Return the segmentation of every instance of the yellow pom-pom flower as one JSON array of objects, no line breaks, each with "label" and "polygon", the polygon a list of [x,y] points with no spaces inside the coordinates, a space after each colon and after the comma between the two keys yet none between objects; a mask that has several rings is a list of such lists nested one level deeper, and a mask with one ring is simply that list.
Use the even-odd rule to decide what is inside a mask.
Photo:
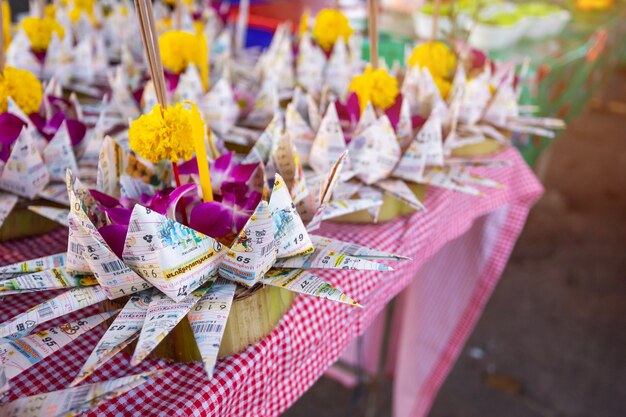
[{"label": "yellow pom-pom flower", "polygon": [[56,33],[60,40],[64,35],[64,29],[56,20],[45,18],[34,17],[30,16],[23,19],[21,26],[30,41],[32,49],[37,52],[41,52],[46,51],[52,37],[52,33]]},{"label": "yellow pom-pom flower", "polygon": [[[172,6],[175,6],[176,2],[176,0],[164,0],[165,3]],[[189,6],[190,5],[192,4],[193,0],[182,0],[182,4],[183,3]]]},{"label": "yellow pom-pom flower", "polygon": [[45,6],[44,12],[44,16],[49,19],[55,19],[56,17],[56,5],[54,4],[49,4]]},{"label": "yellow pom-pom flower", "polygon": [[11,41],[11,9],[8,1],[4,0],[2,3],[3,25],[4,44],[3,46],[6,51]]},{"label": "yellow pom-pom flower", "polygon": [[8,97],[11,97],[24,113],[29,114],[37,112],[40,108],[43,97],[43,91],[42,84],[35,75],[28,71],[7,66],[0,76],[0,112],[6,112],[8,108]]},{"label": "yellow pom-pom flower", "polygon": [[159,105],[154,106],[150,113],[143,115],[131,123],[128,134],[130,148],[142,157],[154,163],[166,159],[175,163],[181,160],[190,160],[194,152],[194,139],[196,135],[204,134],[205,126],[198,110],[194,105],[188,108],[179,103],[174,106],[170,106],[162,110]]},{"label": "yellow pom-pom flower", "polygon": [[442,98],[445,100],[447,99],[450,93],[451,89],[451,83],[447,80],[440,77],[435,77],[433,80],[439,91]]},{"label": "yellow pom-pom flower", "polygon": [[308,9],[303,12],[303,13],[300,19],[299,27],[298,34],[299,32],[299,37],[301,37],[308,31],[310,14],[309,10]]},{"label": "yellow pom-pom flower", "polygon": [[456,66],[456,58],[454,54],[445,43],[437,41],[431,41],[419,45],[414,48],[411,55],[408,60],[408,64],[412,67],[418,66],[428,68],[433,78],[447,78],[451,77]]},{"label": "yellow pom-pom flower", "polygon": [[349,86],[350,90],[357,94],[362,112],[364,109],[369,101],[376,107],[385,110],[393,105],[399,93],[398,83],[397,79],[391,76],[383,69],[374,70],[368,65],[364,73],[353,78]]},{"label": "yellow pom-pom flower", "polygon": [[341,37],[347,42],[352,34],[353,30],[344,14],[337,10],[333,9],[323,9],[316,17],[312,33],[315,40],[324,50],[328,51],[332,49],[337,40]]},{"label": "yellow pom-pom flower", "polygon": [[159,47],[164,68],[175,74],[179,74],[185,71],[190,63],[196,66],[200,72],[205,89],[208,84],[208,62],[209,58],[208,45],[206,38],[203,34],[194,34],[183,31],[168,31],[159,37]]}]

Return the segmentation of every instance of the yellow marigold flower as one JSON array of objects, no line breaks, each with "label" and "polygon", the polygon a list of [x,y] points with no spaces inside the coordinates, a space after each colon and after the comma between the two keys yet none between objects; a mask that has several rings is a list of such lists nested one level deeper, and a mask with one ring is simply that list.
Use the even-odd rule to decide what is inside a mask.
[{"label": "yellow marigold flower", "polygon": [[435,77],[433,80],[439,91],[442,98],[445,100],[447,99],[451,90],[451,83],[447,80],[443,78],[439,77]]},{"label": "yellow marigold flower", "polygon": [[327,51],[331,50],[337,40],[341,37],[347,42],[352,34],[353,30],[344,14],[334,9],[323,9],[318,14],[315,21],[312,33],[313,37],[322,48]]},{"label": "yellow marigold flower", "polygon": [[11,9],[7,0],[2,1],[3,25],[4,44],[3,46],[6,51],[11,41]]},{"label": "yellow marigold flower", "polygon": [[456,66],[456,57],[444,42],[432,41],[419,45],[414,48],[411,55],[408,60],[408,64],[412,67],[416,66],[428,68],[433,78],[441,77],[446,78],[451,77]]},{"label": "yellow marigold flower", "polygon": [[49,4],[45,6],[44,12],[44,16],[49,19],[55,19],[56,17],[56,5],[54,4]]},{"label": "yellow marigold flower", "polygon": [[164,68],[175,74],[179,74],[185,71],[189,64],[196,65],[201,75],[205,89],[208,83],[208,59],[209,61],[208,43],[204,34],[194,34],[182,31],[168,31],[159,37],[159,47]]},{"label": "yellow marigold flower", "polygon": [[300,20],[299,27],[299,37],[302,37],[308,30],[309,23],[310,13],[308,9],[306,9],[303,13]]},{"label": "yellow marigold flower", "polygon": [[0,76],[0,112],[6,112],[8,108],[8,97],[11,97],[20,108],[27,114],[35,113],[39,110],[43,97],[43,91],[42,84],[35,75],[28,71],[7,66]]},{"label": "yellow marigold flower", "polygon": [[193,104],[190,109],[179,103],[162,110],[159,105],[154,106],[151,112],[140,117],[131,123],[128,134],[130,148],[146,159],[154,163],[164,159],[174,162],[181,160],[189,160],[194,152],[194,141],[195,135],[204,134],[204,123],[197,109]]},{"label": "yellow marigold flower", "polygon": [[[164,0],[165,3],[172,6],[175,6],[176,2],[176,0]],[[192,4],[193,0],[182,0],[182,4],[183,3],[189,6],[190,5]]]},{"label": "yellow marigold flower", "polygon": [[397,79],[391,76],[383,69],[372,70],[371,66],[367,66],[365,72],[361,75],[355,76],[352,80],[349,87],[351,91],[355,92],[358,97],[361,110],[364,110],[369,100],[375,107],[385,110],[393,105],[399,92]]},{"label": "yellow marigold flower", "polygon": [[60,40],[64,35],[64,29],[56,20],[45,18],[34,17],[26,17],[22,22],[22,27],[25,33],[30,40],[32,49],[37,52],[41,52],[46,50],[52,37],[52,33],[56,33]]}]

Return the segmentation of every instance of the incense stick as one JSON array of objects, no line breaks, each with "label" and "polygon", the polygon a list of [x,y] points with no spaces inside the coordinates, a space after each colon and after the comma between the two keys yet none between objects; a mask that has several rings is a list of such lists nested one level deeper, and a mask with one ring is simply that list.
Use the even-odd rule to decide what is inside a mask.
[{"label": "incense stick", "polygon": [[5,60],[4,41],[5,43],[4,34],[4,21],[3,8],[1,3],[0,5],[0,72],[1,74],[4,70],[5,64]]},{"label": "incense stick", "polygon": [[182,7],[181,0],[176,0],[175,5],[175,30],[176,30],[180,31],[182,27]]},{"label": "incense stick", "polygon": [[368,0],[368,15],[369,21],[368,26],[369,32],[370,54],[370,62],[372,69],[376,70],[378,67],[378,31],[377,27],[378,13],[377,0]]},{"label": "incense stick", "polygon": [[135,0],[135,4],[141,28],[142,41],[143,41],[145,50],[157,100],[162,109],[167,108],[167,98],[165,82],[156,33],[154,22],[153,13],[150,1],[142,0]]},{"label": "incense stick", "polygon": [[433,19],[432,28],[431,41],[432,41],[436,40],[437,36],[439,20],[440,15],[441,1],[439,0],[435,0],[435,5]]}]

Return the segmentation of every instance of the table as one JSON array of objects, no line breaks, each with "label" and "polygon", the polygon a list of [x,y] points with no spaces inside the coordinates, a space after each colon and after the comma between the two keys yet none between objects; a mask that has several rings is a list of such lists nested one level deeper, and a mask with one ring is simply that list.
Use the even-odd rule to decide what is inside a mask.
[{"label": "table", "polygon": [[[405,364],[407,368],[395,376],[399,381],[414,381],[396,390],[396,401],[404,401],[407,395],[415,398],[408,415],[422,415],[427,411],[438,388],[449,370],[495,284],[522,229],[529,209],[542,193],[541,186],[515,149],[507,149],[497,157],[509,161],[512,166],[488,169],[489,176],[507,186],[501,189],[490,189],[480,198],[433,188],[428,190],[425,201],[428,211],[379,225],[324,224],[322,234],[410,256],[413,260],[394,264],[395,272],[379,274],[370,271],[324,272],[319,274],[361,302],[365,308],[359,309],[300,295],[276,328],[268,337],[241,353],[217,362],[215,377],[209,382],[200,364],[169,364],[161,360],[149,359],[136,368],[129,368],[129,355],[119,354],[88,379],[86,383],[119,377],[160,367],[168,371],[155,381],[100,406],[88,415],[95,416],[277,416],[299,398],[342,354],[353,339],[364,332],[392,298],[408,287],[411,293],[406,307],[416,322],[403,324],[414,329],[403,337],[411,339],[398,344],[397,364]],[[14,379],[9,399],[67,387],[104,331],[99,328]],[[65,246],[66,232],[59,230],[38,239],[0,244],[0,264],[62,251]],[[34,293],[19,300],[9,297],[0,304],[0,320],[4,320],[52,295]],[[91,307],[80,312],[81,317],[93,314],[97,308]],[[406,361],[409,356],[420,360]]]}]

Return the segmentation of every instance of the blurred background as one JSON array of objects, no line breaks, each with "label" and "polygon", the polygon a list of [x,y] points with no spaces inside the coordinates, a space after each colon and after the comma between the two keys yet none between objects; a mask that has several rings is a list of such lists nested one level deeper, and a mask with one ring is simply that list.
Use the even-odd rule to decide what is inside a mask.
[{"label": "blurred background", "polygon": [[[529,81],[524,93],[529,103],[537,104],[539,115],[565,118],[569,128],[554,141],[534,139],[518,145],[521,153],[545,185],[545,194],[533,210],[501,280],[457,362],[447,378],[429,415],[435,417],[561,417],[625,417],[626,411],[626,2],[605,0],[554,1],[519,3],[495,6],[489,13],[476,10],[477,2],[458,1],[472,17],[474,35],[482,26],[511,28],[519,23],[523,12],[538,15],[560,12],[559,29],[538,37],[538,25],[505,40],[496,35],[468,36],[470,43],[488,50],[491,57],[521,63],[528,59]],[[392,379],[386,378],[374,385],[366,375],[359,375],[359,384],[349,388],[330,378],[322,378],[284,415],[290,417],[391,416]],[[407,0],[381,0],[380,52],[389,66],[403,58],[405,49],[433,31],[433,14],[438,10],[437,38],[447,36],[446,30],[462,27],[448,2],[427,3]],[[295,0],[251,1],[247,46],[267,46],[278,23],[290,19],[296,26],[304,10],[316,11],[335,2]],[[366,29],[364,1],[338,1],[356,28]],[[29,7],[27,0],[10,0],[15,16]],[[362,47],[367,57],[367,42]]]}]

